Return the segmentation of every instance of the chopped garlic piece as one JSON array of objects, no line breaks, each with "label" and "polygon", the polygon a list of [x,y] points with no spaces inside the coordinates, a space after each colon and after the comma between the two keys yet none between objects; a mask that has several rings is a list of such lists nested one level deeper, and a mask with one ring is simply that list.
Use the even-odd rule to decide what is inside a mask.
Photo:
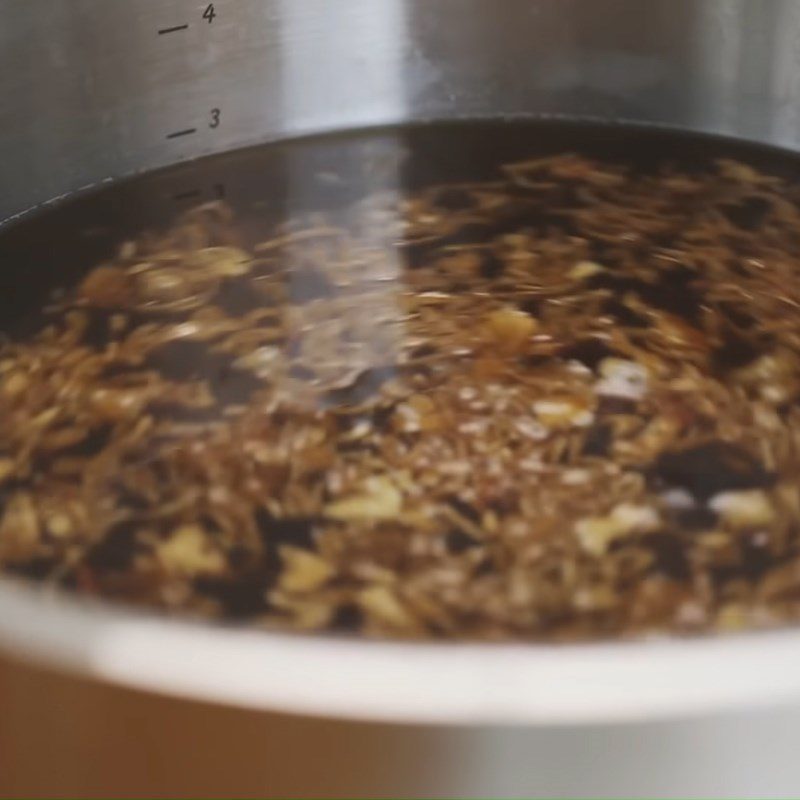
[{"label": "chopped garlic piece", "polygon": [[538,421],[523,417],[518,419],[514,423],[514,428],[522,435],[535,441],[540,441],[548,437],[548,429]]},{"label": "chopped garlic piece", "polygon": [[580,468],[565,470],[561,477],[561,482],[566,485],[574,486],[586,484],[591,480],[591,472],[588,470]]},{"label": "chopped garlic piece", "polygon": [[636,505],[628,503],[622,503],[613,510],[611,515],[613,519],[617,520],[631,532],[635,531],[644,533],[653,531],[659,526],[660,520],[656,511],[652,507]]},{"label": "chopped garlic piece", "polygon": [[386,519],[396,517],[400,512],[402,505],[402,494],[390,480],[383,476],[376,476],[365,482],[364,492],[329,504],[325,507],[325,515],[330,518],[348,521],[353,520]]},{"label": "chopped garlic piece", "polygon": [[538,328],[538,322],[528,314],[518,309],[510,307],[505,307],[489,313],[487,321],[489,331],[499,344],[515,350],[525,344]]},{"label": "chopped garlic piece", "polygon": [[567,398],[563,399],[544,399],[535,401],[532,405],[532,409],[542,424],[549,428],[584,427],[590,425],[594,418],[593,412],[577,399]]},{"label": "chopped garlic piece", "polygon": [[574,265],[568,274],[570,278],[577,280],[583,280],[604,271],[604,267],[597,263],[592,261],[581,261]]},{"label": "chopped garlic piece", "polygon": [[614,540],[624,535],[625,531],[621,525],[610,517],[591,517],[579,521],[576,525],[575,532],[583,549],[595,556],[603,555]]},{"label": "chopped garlic piece", "polygon": [[645,367],[635,362],[616,358],[605,358],[600,365],[600,372],[601,378],[595,385],[595,390],[598,395],[605,396],[619,397],[638,401],[644,397],[648,389],[648,372]]},{"label": "chopped garlic piece", "polygon": [[311,591],[318,588],[327,582],[332,576],[334,572],[333,567],[317,554],[300,548],[285,546],[279,551],[285,566],[278,582],[281,588],[289,592],[302,592]]},{"label": "chopped garlic piece", "polygon": [[20,372],[13,372],[5,378],[0,387],[5,394],[11,397],[15,397],[23,393],[29,385],[29,381],[27,377]]},{"label": "chopped garlic piece", "polygon": [[227,246],[217,246],[202,249],[192,254],[193,264],[206,268],[216,274],[228,277],[240,276],[246,274],[252,268],[252,259],[249,254],[239,248]]},{"label": "chopped garlic piece", "polygon": [[388,587],[384,585],[375,585],[362,590],[358,596],[359,603],[365,612],[392,626],[402,628],[409,627],[413,624],[413,620],[401,603],[394,592]]},{"label": "chopped garlic piece", "polygon": [[575,532],[583,548],[592,555],[601,556],[615,540],[634,533],[645,533],[655,531],[660,526],[660,519],[657,512],[650,507],[636,505],[629,503],[622,503],[614,508],[609,515],[602,517],[592,517],[581,520],[576,524]]},{"label": "chopped garlic piece", "polygon": [[746,490],[725,492],[715,495],[709,502],[709,507],[721,515],[723,519],[735,528],[750,528],[766,525],[773,521],[775,514],[775,510],[769,497],[763,490]]},{"label": "chopped garlic piece", "polygon": [[222,553],[211,545],[203,529],[196,525],[185,525],[176,529],[169,538],[158,545],[156,549],[157,556],[162,565],[169,571],[176,574],[190,576],[218,573],[225,569],[226,562]]},{"label": "chopped garlic piece", "polygon": [[73,531],[73,525],[68,515],[59,512],[48,519],[46,525],[48,532],[53,536],[57,538],[63,538],[69,536]]}]

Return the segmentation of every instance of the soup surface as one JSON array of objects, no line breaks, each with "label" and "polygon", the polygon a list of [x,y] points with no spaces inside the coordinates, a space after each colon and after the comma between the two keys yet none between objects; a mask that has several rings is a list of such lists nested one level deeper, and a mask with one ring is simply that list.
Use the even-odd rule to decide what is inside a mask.
[{"label": "soup surface", "polygon": [[771,627],[800,618],[800,161],[787,154],[714,139],[648,130],[580,125],[474,123],[376,131],[300,141],[215,157],[121,183],[30,215],[0,232],[0,309],[5,337],[0,347],[0,568],[9,573],[116,601],[266,627],[409,638],[564,640]]}]

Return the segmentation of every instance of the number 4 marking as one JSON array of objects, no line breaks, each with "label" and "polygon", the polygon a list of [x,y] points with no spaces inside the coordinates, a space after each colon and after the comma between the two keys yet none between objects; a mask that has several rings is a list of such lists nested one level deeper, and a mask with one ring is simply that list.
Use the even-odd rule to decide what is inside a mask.
[{"label": "number 4 marking", "polygon": [[210,25],[213,22],[217,15],[215,9],[214,4],[210,3],[206,8],[202,16],[202,18],[207,20]]}]

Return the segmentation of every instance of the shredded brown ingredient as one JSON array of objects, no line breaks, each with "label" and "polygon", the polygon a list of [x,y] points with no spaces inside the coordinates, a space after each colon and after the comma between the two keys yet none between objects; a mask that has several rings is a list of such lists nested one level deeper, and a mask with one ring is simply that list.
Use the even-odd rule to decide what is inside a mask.
[{"label": "shredded brown ingredient", "polygon": [[692,173],[669,169],[643,174],[606,162],[565,155],[511,165],[493,182],[430,187],[412,196],[375,195],[355,204],[341,219],[308,217],[285,224],[267,241],[249,245],[230,209],[216,203],[188,211],[168,231],[125,242],[113,260],[90,271],[78,287],[53,303],[38,335],[0,348],[0,565],[90,595],[278,628],[356,631],[370,636],[561,640],[773,626],[800,618],[800,248],[800,188],[731,160]]}]

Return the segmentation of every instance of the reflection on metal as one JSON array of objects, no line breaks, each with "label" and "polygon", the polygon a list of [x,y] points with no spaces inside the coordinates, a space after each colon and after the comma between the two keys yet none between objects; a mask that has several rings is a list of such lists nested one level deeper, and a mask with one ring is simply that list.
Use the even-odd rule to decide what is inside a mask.
[{"label": "reflection on metal", "polygon": [[304,132],[429,118],[534,114],[567,114],[671,124],[796,145],[800,139],[800,49],[800,6],[791,0],[584,0],[436,0],[221,0],[209,5],[179,0],[110,3],[103,0],[0,0],[3,23],[0,33],[0,157],[0,217],[97,181],[209,153]]}]

